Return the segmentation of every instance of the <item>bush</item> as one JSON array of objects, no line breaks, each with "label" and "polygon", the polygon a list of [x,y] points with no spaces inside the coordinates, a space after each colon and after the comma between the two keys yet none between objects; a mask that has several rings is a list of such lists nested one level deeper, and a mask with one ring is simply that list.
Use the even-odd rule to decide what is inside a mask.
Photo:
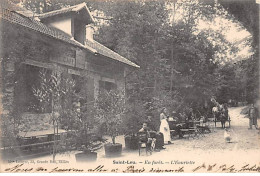
[{"label": "bush", "polygon": [[117,90],[113,90],[111,91],[107,91],[101,92],[95,102],[95,106],[94,111],[95,118],[99,119],[101,123],[105,125],[106,132],[112,139],[113,144],[115,144],[115,139],[120,133],[121,125],[126,112],[126,101],[125,97],[124,92],[116,91]]}]

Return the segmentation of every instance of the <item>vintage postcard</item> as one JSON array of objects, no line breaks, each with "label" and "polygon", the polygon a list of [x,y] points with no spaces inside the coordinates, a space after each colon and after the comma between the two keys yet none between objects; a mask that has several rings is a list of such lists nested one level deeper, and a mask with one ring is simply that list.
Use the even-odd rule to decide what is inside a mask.
[{"label": "vintage postcard", "polygon": [[260,173],[260,134],[259,59],[259,1],[251,0],[238,1],[220,0],[0,0],[0,72],[1,156],[0,172],[7,173]]}]

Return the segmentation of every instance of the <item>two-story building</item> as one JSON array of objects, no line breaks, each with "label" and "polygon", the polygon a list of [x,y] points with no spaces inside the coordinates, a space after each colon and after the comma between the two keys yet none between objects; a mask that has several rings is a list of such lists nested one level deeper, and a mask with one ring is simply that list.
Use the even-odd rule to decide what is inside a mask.
[{"label": "two-story building", "polygon": [[[82,96],[86,96],[88,101],[92,101],[97,96],[100,89],[115,89],[124,90],[126,77],[130,71],[139,67],[139,66],[94,40],[93,37],[93,30],[94,20],[90,13],[88,8],[85,3],[46,13],[40,14],[36,14],[15,5],[5,0],[1,0],[0,5],[1,10],[0,14],[1,42],[1,71],[0,75],[1,83],[1,118],[9,118],[11,126],[7,126],[8,130],[15,129],[19,129],[18,133],[25,137],[32,135],[36,132],[42,135],[49,133],[51,128],[50,117],[51,112],[43,113],[37,113],[34,106],[37,105],[37,101],[32,91],[33,86],[36,84],[39,78],[39,71],[44,68],[50,71],[59,71],[70,75],[77,81],[86,80],[85,86],[78,88],[83,92]],[[19,124],[13,116],[16,115],[20,116]]]}]

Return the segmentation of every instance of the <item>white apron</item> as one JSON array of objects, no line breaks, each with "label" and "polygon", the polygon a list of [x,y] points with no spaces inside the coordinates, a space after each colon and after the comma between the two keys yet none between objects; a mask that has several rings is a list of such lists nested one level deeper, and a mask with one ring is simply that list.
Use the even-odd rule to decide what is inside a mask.
[{"label": "white apron", "polygon": [[161,122],[160,128],[160,132],[163,133],[164,139],[164,143],[168,143],[168,141],[171,141],[170,130],[169,125],[166,119],[162,119]]}]

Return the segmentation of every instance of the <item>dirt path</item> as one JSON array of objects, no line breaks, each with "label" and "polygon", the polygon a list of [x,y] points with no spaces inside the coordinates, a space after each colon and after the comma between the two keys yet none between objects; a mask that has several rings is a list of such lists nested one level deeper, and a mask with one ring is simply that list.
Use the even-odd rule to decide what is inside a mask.
[{"label": "dirt path", "polygon": [[260,143],[259,136],[258,132],[260,132],[254,128],[254,126],[252,130],[247,129],[249,128],[249,119],[244,114],[240,114],[241,110],[245,107],[240,107],[236,108],[230,108],[230,110],[229,110],[232,122],[232,126],[231,130],[232,134],[234,137],[235,146],[234,150],[239,149],[247,150],[254,149],[260,149]]},{"label": "dirt path", "polygon": [[[189,160],[193,159],[199,162],[205,162],[205,158],[209,162],[229,161],[230,163],[237,162],[241,159],[241,162],[251,162],[260,161],[260,140],[259,135],[257,130],[248,130],[248,118],[244,118],[244,115],[240,114],[243,107],[237,107],[233,108],[230,108],[229,112],[231,120],[232,143],[226,143],[224,139],[224,130],[220,128],[220,122],[217,126],[213,132],[205,135],[198,138],[182,139],[177,139],[173,140],[171,145],[165,145],[166,149],[159,152],[155,152],[150,156],[145,156],[144,152],[142,156],[138,156],[138,151],[123,150],[122,157],[116,158],[116,160],[142,160],[146,159],[153,160],[159,160],[157,159],[168,160],[174,159],[183,160]],[[105,162],[112,162],[113,158],[106,158],[104,155],[104,150],[101,150],[98,155],[99,155],[98,161],[102,163]],[[117,137],[117,142],[122,143],[124,148],[124,140],[123,136]]]},{"label": "dirt path", "polygon": [[[258,134],[258,130],[248,130],[248,126],[249,122],[245,115],[239,113],[244,107],[229,108],[229,113],[231,120],[231,127],[232,143],[226,143],[224,139],[224,131],[221,127],[220,123],[218,123],[216,128],[215,128],[214,132],[207,134],[198,138],[182,139],[177,139],[173,140],[174,144],[166,145],[166,149],[154,154],[151,156],[138,156],[138,151],[124,151],[122,159],[141,159],[146,158],[150,160],[155,160],[159,158],[163,159],[167,159],[190,160],[192,158],[198,162],[205,162],[205,158],[209,162],[218,162],[223,161],[233,163],[243,163],[256,162],[260,163],[260,135]],[[99,155],[100,156],[99,160],[102,162],[108,159],[104,157],[104,153],[100,152]],[[124,143],[123,137],[119,137],[118,141],[121,143]]]},{"label": "dirt path", "polygon": [[178,139],[174,141],[174,145],[173,145],[175,149],[178,148],[190,150],[194,150],[194,149],[206,151],[213,151],[215,150],[219,152],[222,151],[226,151],[247,150],[260,149],[260,141],[259,137],[258,130],[252,129],[254,130],[248,130],[248,126],[249,122],[248,118],[245,118],[245,115],[241,114],[240,115],[241,110],[245,107],[234,107],[236,108],[231,108],[229,109],[229,113],[231,120],[231,126],[230,130],[231,132],[232,142],[230,143],[226,143],[224,139],[224,131],[221,127],[221,123],[217,123],[217,127],[214,130],[214,132],[207,134],[203,137],[202,136],[198,138],[192,139]]}]

